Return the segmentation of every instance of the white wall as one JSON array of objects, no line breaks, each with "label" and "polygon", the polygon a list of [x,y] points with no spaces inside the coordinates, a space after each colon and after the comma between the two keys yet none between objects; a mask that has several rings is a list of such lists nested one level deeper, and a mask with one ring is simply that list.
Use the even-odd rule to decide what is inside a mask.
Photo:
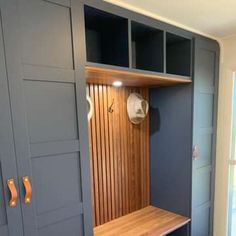
[{"label": "white wall", "polygon": [[232,109],[233,83],[233,73],[236,72],[236,35],[221,40],[221,59],[220,70],[219,93],[218,118],[217,148],[216,163],[216,172],[215,195],[215,203],[214,226],[214,236],[223,236],[227,235],[227,224],[228,186],[228,180],[229,170],[228,161],[230,157],[231,126]]}]

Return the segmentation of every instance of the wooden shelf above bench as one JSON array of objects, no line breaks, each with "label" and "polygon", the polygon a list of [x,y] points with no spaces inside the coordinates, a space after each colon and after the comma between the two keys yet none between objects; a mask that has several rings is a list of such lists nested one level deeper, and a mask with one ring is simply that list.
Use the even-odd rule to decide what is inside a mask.
[{"label": "wooden shelf above bench", "polygon": [[163,74],[159,73],[140,70],[113,66],[105,66],[94,63],[89,63],[86,67],[86,79],[88,83],[104,84],[111,85],[116,80],[122,81],[124,86],[148,87],[172,86],[179,84],[183,84],[192,83],[191,78],[186,76],[168,75]]},{"label": "wooden shelf above bench", "polygon": [[172,232],[185,225],[190,221],[190,219],[174,213],[157,208],[152,206],[149,206],[142,209],[104,224],[100,226],[94,227],[94,236],[139,236],[143,235],[148,236],[162,236]]}]

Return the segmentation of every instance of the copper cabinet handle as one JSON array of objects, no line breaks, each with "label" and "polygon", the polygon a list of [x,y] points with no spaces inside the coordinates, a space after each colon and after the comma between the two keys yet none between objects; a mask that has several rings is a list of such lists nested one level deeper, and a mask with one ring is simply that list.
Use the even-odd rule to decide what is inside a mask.
[{"label": "copper cabinet handle", "polygon": [[32,193],[32,189],[30,181],[28,176],[23,176],[22,179],[24,185],[25,191],[25,195],[24,202],[25,204],[29,204],[31,201]]},{"label": "copper cabinet handle", "polygon": [[9,205],[11,208],[16,207],[17,203],[18,194],[16,188],[14,181],[14,179],[12,178],[7,180],[7,185],[9,189],[11,196],[9,203]]}]

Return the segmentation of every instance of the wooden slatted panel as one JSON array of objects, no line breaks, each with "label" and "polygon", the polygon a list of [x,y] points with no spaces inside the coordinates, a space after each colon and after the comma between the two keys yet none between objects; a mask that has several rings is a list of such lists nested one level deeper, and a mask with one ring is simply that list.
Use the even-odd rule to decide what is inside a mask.
[{"label": "wooden slatted panel", "polygon": [[162,236],[166,235],[187,224],[191,220],[186,217],[167,211],[155,207],[149,206],[135,212],[119,218],[119,219],[114,220],[105,224],[94,228],[94,236],[143,236],[143,235],[148,236]]},{"label": "wooden slatted panel", "polygon": [[[116,88],[106,85],[88,84],[87,90],[94,104],[94,114],[89,123],[89,130],[90,152],[92,175],[93,200],[94,216],[94,225],[97,226],[149,205],[150,201],[149,156],[149,116],[139,125],[134,125],[129,121],[127,113],[127,98],[131,92],[135,92],[140,93],[147,101],[149,96],[147,88],[130,88],[128,87]],[[113,113],[108,113],[108,108],[114,100]]]}]

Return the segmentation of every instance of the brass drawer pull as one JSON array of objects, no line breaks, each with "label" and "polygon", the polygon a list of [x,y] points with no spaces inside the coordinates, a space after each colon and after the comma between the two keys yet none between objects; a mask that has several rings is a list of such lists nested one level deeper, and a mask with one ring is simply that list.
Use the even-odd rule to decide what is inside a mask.
[{"label": "brass drawer pull", "polygon": [[24,202],[25,204],[29,204],[31,201],[32,193],[32,189],[30,181],[28,176],[23,176],[22,179],[24,185],[25,191],[25,195]]},{"label": "brass drawer pull", "polygon": [[9,203],[9,205],[11,208],[16,207],[17,203],[18,194],[16,188],[14,181],[14,179],[12,178],[8,180],[7,181],[7,185],[9,189],[11,196]]}]

